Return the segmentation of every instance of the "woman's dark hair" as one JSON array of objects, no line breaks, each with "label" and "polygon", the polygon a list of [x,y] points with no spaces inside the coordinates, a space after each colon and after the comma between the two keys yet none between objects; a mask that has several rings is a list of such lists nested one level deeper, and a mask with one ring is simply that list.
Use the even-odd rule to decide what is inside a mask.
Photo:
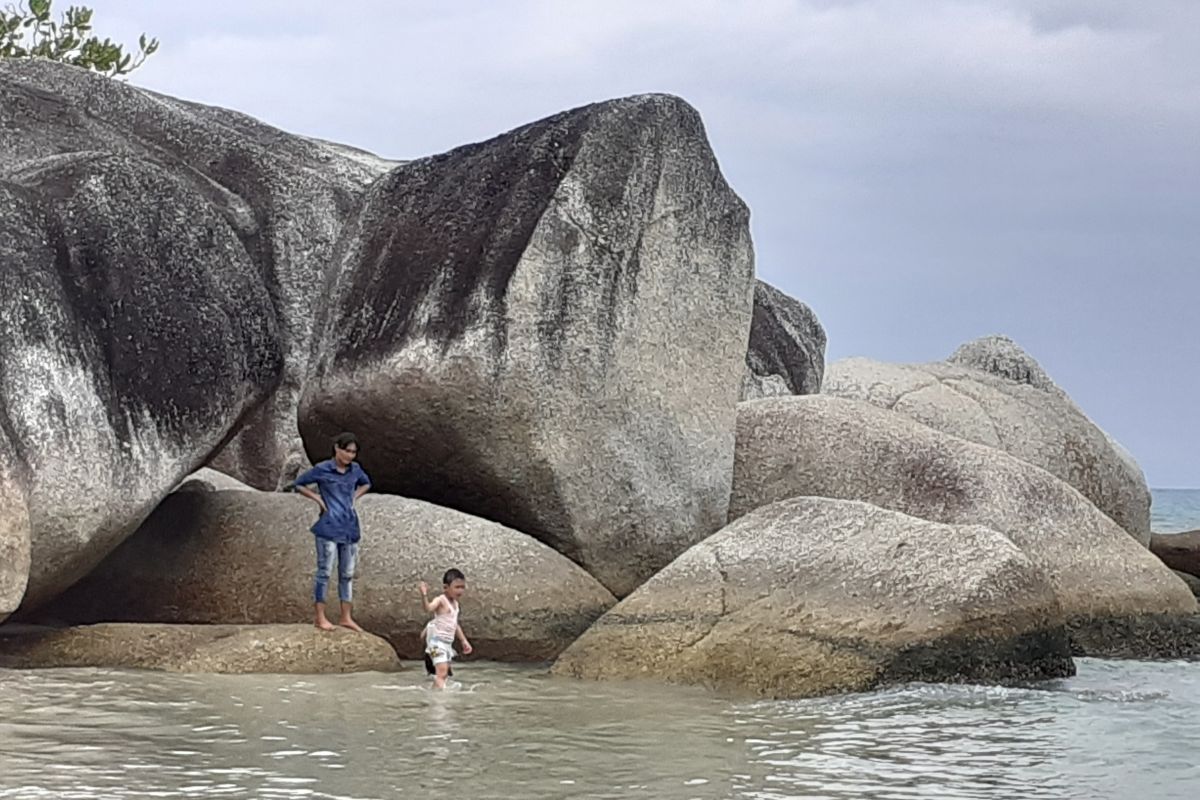
[{"label": "woman's dark hair", "polygon": [[356,436],[352,433],[344,432],[334,438],[333,442],[336,448],[346,450],[349,446],[354,445],[357,447],[358,443]]},{"label": "woman's dark hair", "polygon": [[465,575],[459,570],[455,568],[450,568],[445,573],[443,577],[443,585],[448,586],[455,580],[465,580]]}]

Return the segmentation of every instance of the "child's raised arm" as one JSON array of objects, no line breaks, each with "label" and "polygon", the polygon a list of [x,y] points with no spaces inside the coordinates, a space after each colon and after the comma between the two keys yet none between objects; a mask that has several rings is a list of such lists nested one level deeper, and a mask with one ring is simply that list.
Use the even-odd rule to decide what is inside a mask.
[{"label": "child's raised arm", "polygon": [[428,585],[422,580],[418,586],[418,591],[420,595],[423,609],[427,612],[433,612],[438,606],[442,598],[440,595],[431,602],[428,598]]}]

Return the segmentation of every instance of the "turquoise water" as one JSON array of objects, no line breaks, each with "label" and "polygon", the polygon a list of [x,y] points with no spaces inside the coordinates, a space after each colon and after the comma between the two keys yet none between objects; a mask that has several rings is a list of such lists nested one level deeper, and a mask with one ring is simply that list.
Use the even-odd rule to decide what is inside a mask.
[{"label": "turquoise water", "polygon": [[1179,532],[1200,529],[1200,489],[1152,489],[1152,530],[1159,533]]},{"label": "turquoise water", "polygon": [[292,800],[493,799],[790,800],[1193,800],[1200,795],[1200,664],[1079,660],[1079,676],[1027,688],[927,685],[793,702],[745,702],[698,690],[649,684],[597,684],[549,677],[544,669],[477,663],[461,664],[458,690],[434,695],[418,666],[401,673],[334,676],[192,676],[98,670],[0,671],[0,799],[68,798],[72,800],[143,798]]}]

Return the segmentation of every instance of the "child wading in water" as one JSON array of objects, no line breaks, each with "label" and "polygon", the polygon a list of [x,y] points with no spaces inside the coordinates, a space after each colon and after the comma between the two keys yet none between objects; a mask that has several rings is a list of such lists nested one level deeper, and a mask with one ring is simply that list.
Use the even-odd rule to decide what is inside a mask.
[{"label": "child wading in water", "polygon": [[465,577],[461,571],[451,568],[443,576],[443,593],[431,601],[428,597],[428,586],[423,580],[418,587],[424,610],[434,615],[424,630],[427,668],[432,665],[435,676],[435,688],[444,689],[450,670],[450,665],[455,653],[453,646],[456,639],[461,641],[463,653],[469,655],[473,649],[458,623],[459,601],[466,589]]}]

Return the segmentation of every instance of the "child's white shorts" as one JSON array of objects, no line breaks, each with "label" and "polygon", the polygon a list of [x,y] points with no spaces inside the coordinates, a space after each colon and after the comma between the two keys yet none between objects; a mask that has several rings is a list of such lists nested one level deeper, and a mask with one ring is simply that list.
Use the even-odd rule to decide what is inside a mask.
[{"label": "child's white shorts", "polygon": [[434,666],[444,663],[450,663],[456,654],[451,643],[440,639],[431,637],[427,641],[427,652]]}]

